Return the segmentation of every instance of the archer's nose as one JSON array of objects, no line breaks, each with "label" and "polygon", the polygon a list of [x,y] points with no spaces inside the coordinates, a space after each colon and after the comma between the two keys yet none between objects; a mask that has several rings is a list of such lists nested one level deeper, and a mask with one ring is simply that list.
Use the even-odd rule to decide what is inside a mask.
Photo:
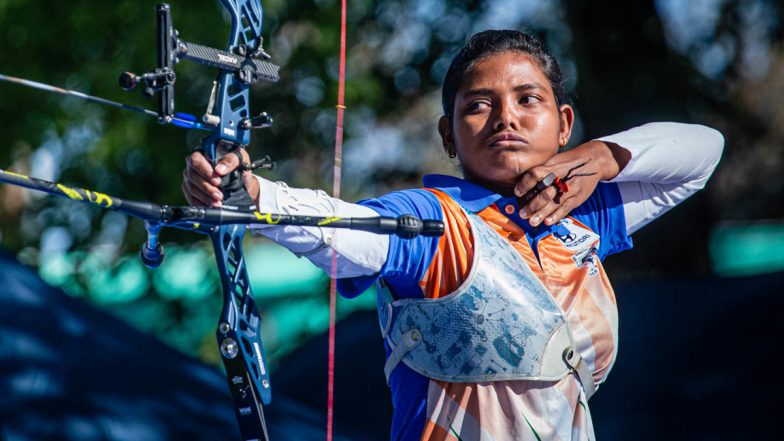
[{"label": "archer's nose", "polygon": [[516,130],[520,128],[517,119],[516,109],[514,103],[510,103],[503,99],[496,107],[494,116],[495,120],[493,124],[495,131],[500,131],[509,128]]}]

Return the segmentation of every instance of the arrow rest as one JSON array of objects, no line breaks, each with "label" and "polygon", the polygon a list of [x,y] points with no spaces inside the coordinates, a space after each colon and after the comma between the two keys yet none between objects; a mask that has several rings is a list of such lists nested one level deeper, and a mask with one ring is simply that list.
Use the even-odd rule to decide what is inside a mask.
[{"label": "arrow rest", "polygon": [[[263,50],[261,33],[262,9],[259,0],[220,0],[231,16],[230,38],[225,51],[181,40],[173,25],[170,6],[164,3],[157,5],[157,67],[151,72],[139,75],[127,71],[120,76],[120,86],[128,91],[143,83],[145,96],[157,96],[159,123],[171,123],[188,128],[199,128],[211,132],[201,140],[199,148],[214,167],[227,154],[239,154],[239,149],[250,144],[250,130],[269,127],[273,119],[264,113],[252,118],[249,111],[249,85],[261,80],[277,81],[279,67],[267,61],[271,57]],[[251,289],[241,247],[245,226],[225,225],[210,229],[209,234],[214,247],[224,295],[224,304],[220,319],[220,329],[216,334],[243,439],[268,439],[264,421],[262,402],[268,404],[271,398],[269,378],[260,337],[260,318]],[[175,64],[181,60],[188,60],[218,68],[219,72],[211,90],[205,115],[199,123],[195,117],[174,113]],[[272,164],[268,157],[250,164],[246,164],[224,177],[219,187],[223,193],[223,209],[251,213],[257,208],[243,185],[242,172],[255,168],[271,168]],[[149,265],[158,264],[163,255],[157,242],[157,230],[148,228],[149,238],[142,251],[143,262]]]},{"label": "arrow rest", "polygon": [[[408,216],[393,218],[353,218],[305,216],[258,212],[242,183],[242,172],[257,169],[271,169],[275,164],[266,156],[260,160],[241,164],[238,169],[226,176],[220,186],[224,196],[223,208],[160,205],[150,202],[124,200],[91,190],[75,188],[0,169],[0,181],[121,212],[144,220],[148,236],[140,254],[145,265],[156,268],[163,260],[164,252],[158,238],[162,227],[175,227],[209,235],[214,249],[224,298],[216,337],[243,440],[268,440],[262,405],[271,402],[271,387],[260,332],[261,317],[255,303],[242,250],[242,241],[248,224],[293,225],[317,227],[348,228],[409,238],[419,235],[436,236],[443,234],[444,223],[434,220],[421,220]],[[265,112],[251,118],[249,110],[249,85],[260,80],[277,81],[279,67],[267,61],[271,57],[263,50],[261,32],[262,10],[260,0],[220,0],[231,16],[230,40],[225,51],[182,41],[172,24],[170,6],[164,3],[157,5],[157,66],[153,71],[139,75],[126,71],[119,78],[120,86],[128,91],[142,84],[146,95],[157,96],[158,106],[157,112],[33,81],[0,74],[0,80],[83,99],[109,106],[157,117],[159,122],[209,132],[199,142],[199,148],[214,166],[227,154],[239,154],[239,149],[249,145],[251,130],[268,127],[273,121]],[[203,123],[192,115],[174,112],[175,64],[181,60],[188,60],[218,68],[219,72],[214,83]],[[342,121],[343,102],[341,97],[338,106],[338,120]],[[344,32],[340,39],[344,47]]]}]

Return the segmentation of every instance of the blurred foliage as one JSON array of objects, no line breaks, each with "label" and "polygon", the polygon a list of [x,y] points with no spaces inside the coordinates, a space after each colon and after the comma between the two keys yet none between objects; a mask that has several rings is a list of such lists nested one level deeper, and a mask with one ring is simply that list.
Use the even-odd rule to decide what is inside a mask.
[{"label": "blurred foliage", "polygon": [[717,274],[725,276],[741,276],[784,271],[784,223],[759,222],[750,225],[746,224],[736,225],[725,223],[714,230],[711,236],[710,244],[713,267]]},{"label": "blurred foliage", "polygon": [[[578,118],[573,143],[650,121],[667,120],[701,123],[718,128],[726,137],[725,157],[707,189],[635,236],[637,248],[619,260],[609,259],[610,273],[620,278],[709,271],[707,246],[710,230],[723,220],[784,219],[784,176],[782,169],[784,138],[784,4],[771,0],[650,1],[644,2],[509,0],[349,0],[346,135],[343,196],[349,201],[419,184],[422,173],[460,173],[441,151],[435,128],[440,112],[440,85],[452,56],[471,33],[488,28],[518,28],[539,36],[561,62]],[[189,150],[183,130],[156,124],[152,118],[0,82],[0,117],[4,122],[0,167],[128,198],[181,204],[180,182],[183,159]],[[32,79],[152,109],[153,104],[139,94],[122,92],[115,81],[121,71],[144,72],[155,66],[155,1],[95,1],[0,0],[0,73]],[[335,0],[264,0],[265,47],[282,69],[280,82],[254,85],[251,104],[253,113],[267,111],[275,117],[273,128],[257,133],[249,151],[254,158],[269,153],[279,165],[268,177],[294,185],[328,189],[331,181],[339,43],[339,2]],[[140,286],[117,288],[134,305],[149,303],[183,324],[194,304],[219,303],[215,294],[191,303],[169,297],[128,263],[145,238],[142,224],[111,213],[2,185],[0,189],[0,242],[31,266],[49,262],[78,267],[85,275],[92,267],[115,275],[73,278],[72,291],[90,296],[92,286],[139,280]],[[218,1],[171,1],[174,23],[183,40],[223,48],[229,29]],[[184,62],[177,66],[176,110],[202,115],[215,73],[209,68]],[[199,237],[167,230],[163,239],[186,245]],[[204,257],[183,256],[182,265],[201,265]],[[322,285],[314,297],[322,305],[326,300]]]}]

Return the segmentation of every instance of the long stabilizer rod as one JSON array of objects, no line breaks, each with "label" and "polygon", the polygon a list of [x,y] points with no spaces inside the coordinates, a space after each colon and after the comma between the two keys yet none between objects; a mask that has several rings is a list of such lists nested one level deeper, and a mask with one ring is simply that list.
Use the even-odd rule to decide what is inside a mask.
[{"label": "long stabilizer rod", "polygon": [[206,231],[211,227],[223,225],[238,224],[293,225],[303,226],[356,229],[381,234],[395,234],[404,238],[412,238],[419,235],[432,236],[439,236],[443,234],[444,228],[443,222],[435,220],[422,220],[410,215],[403,215],[396,218],[388,217],[352,218],[290,215],[258,212],[241,212],[219,208],[159,205],[149,202],[128,201],[91,190],[68,187],[62,184],[47,181],[0,169],[0,181],[35,190],[115,210],[151,222],[178,228]]}]

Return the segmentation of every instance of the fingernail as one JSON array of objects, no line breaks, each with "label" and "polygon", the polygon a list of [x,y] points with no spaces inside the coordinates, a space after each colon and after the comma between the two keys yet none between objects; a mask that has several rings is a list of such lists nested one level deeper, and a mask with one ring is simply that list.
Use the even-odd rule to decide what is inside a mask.
[{"label": "fingernail", "polygon": [[216,172],[220,173],[224,173],[226,171],[227,167],[223,164],[220,164],[216,166]]},{"label": "fingernail", "polygon": [[535,216],[530,219],[530,224],[534,226],[538,225],[540,222],[540,218],[539,216]]},{"label": "fingernail", "polygon": [[219,192],[216,192],[212,193],[213,198],[217,200],[221,200],[222,198],[222,194]]},{"label": "fingernail", "polygon": [[525,209],[521,209],[519,212],[520,217],[524,219],[528,217],[529,215],[529,214]]},{"label": "fingernail", "polygon": [[546,224],[548,225],[552,225],[554,223],[554,219],[552,217],[548,217],[545,221]]},{"label": "fingernail", "polygon": [[212,184],[218,186],[219,184],[220,186],[221,180],[220,178],[212,178],[211,181]]}]

